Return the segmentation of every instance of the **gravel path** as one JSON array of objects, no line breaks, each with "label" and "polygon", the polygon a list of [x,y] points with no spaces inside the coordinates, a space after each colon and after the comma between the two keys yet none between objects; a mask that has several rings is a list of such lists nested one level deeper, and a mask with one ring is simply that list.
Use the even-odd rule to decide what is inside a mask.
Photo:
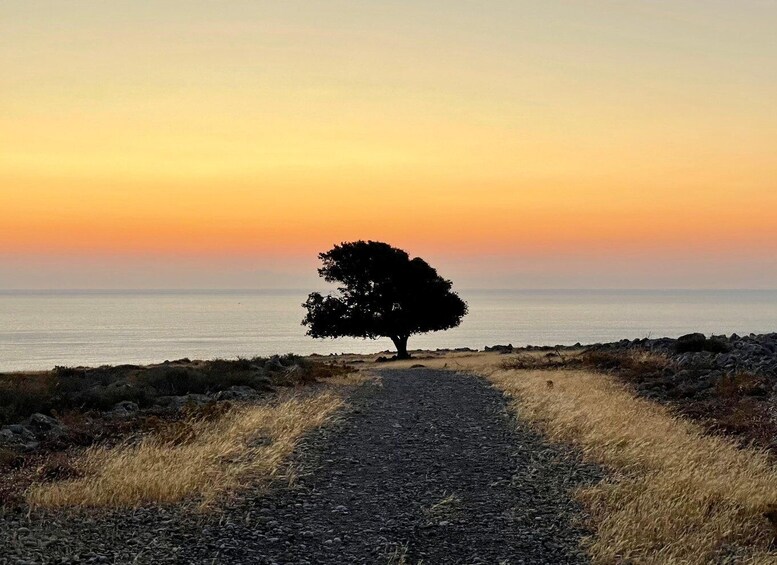
[{"label": "gravel path", "polygon": [[0,521],[0,563],[76,562],[137,563],[408,563],[460,563],[559,564],[588,562],[580,550],[579,508],[569,499],[569,490],[599,477],[597,470],[582,465],[508,416],[502,395],[479,378],[423,369],[382,371],[382,383],[364,385],[351,398],[352,412],[339,425],[311,434],[299,448],[295,463],[304,470],[293,489],[278,487],[266,494],[248,494],[226,503],[222,511],[202,517],[171,508],[116,512],[91,519],[7,516]]}]

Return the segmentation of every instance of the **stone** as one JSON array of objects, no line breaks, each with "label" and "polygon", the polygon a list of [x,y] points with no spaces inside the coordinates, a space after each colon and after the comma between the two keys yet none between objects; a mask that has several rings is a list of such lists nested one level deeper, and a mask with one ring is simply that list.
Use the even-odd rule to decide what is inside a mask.
[{"label": "stone", "polygon": [[164,396],[156,398],[156,404],[161,406],[178,410],[188,405],[199,406],[207,404],[213,401],[213,399],[206,395],[193,393],[191,394],[176,396]]},{"label": "stone", "polygon": [[19,436],[25,440],[34,440],[36,437],[34,432],[28,427],[24,425],[20,424],[11,424],[5,427],[15,435]]},{"label": "stone", "polygon": [[511,353],[514,349],[511,343],[506,345],[500,345],[486,346],[485,349],[486,352],[495,352],[503,354]]},{"label": "stone", "polygon": [[127,417],[133,415],[139,411],[139,406],[135,402],[129,401],[121,401],[113,406],[110,412],[112,416],[121,417]]},{"label": "stone", "polygon": [[28,418],[28,425],[35,431],[49,431],[57,428],[62,427],[61,423],[55,418],[40,413],[36,413]]},{"label": "stone", "polygon": [[675,344],[675,349],[678,353],[693,352],[699,352],[703,351],[707,340],[704,334],[698,333],[690,333],[682,336],[678,338]]},{"label": "stone", "polygon": [[40,413],[36,413],[28,418],[26,426],[30,429],[37,439],[55,439],[59,438],[65,434],[66,430],[65,426],[55,418]]},{"label": "stone", "polygon": [[15,433],[7,426],[0,429],[0,447],[18,449],[22,451],[33,451],[39,446],[39,442],[36,439],[35,435],[28,429],[23,435]]},{"label": "stone", "polygon": [[244,385],[235,385],[226,390],[218,392],[214,397],[215,400],[222,401],[226,400],[233,401],[246,401],[255,399],[260,396],[260,393],[251,387]]},{"label": "stone", "polygon": [[282,364],[278,355],[274,355],[268,359],[265,365],[265,369],[272,370],[281,370],[285,368],[283,364]]}]

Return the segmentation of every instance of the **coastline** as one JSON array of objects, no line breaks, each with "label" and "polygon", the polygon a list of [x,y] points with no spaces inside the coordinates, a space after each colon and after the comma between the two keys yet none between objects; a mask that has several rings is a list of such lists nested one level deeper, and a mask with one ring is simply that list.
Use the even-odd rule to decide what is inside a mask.
[{"label": "coastline", "polygon": [[[266,356],[288,352],[300,355],[339,353],[369,354],[393,347],[389,339],[374,341],[356,339],[312,340],[300,324],[306,291],[291,290],[284,292],[196,292],[98,293],[43,295],[0,295],[0,373],[15,370],[49,370],[56,365],[149,364],[177,358],[203,359]],[[707,333],[761,333],[772,331],[777,317],[777,291],[580,291],[462,290],[471,312],[459,327],[448,331],[417,336],[410,340],[410,346],[419,349],[471,347],[481,349],[488,345],[511,342],[517,346],[610,342],[619,340],[661,336],[675,337],[695,331]]]}]

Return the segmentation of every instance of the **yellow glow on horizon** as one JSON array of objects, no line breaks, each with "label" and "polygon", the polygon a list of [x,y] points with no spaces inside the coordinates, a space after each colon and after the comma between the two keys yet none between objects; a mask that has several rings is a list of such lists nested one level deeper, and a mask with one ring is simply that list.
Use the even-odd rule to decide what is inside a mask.
[{"label": "yellow glow on horizon", "polygon": [[0,200],[4,214],[0,232],[0,253],[139,253],[257,255],[309,254],[342,239],[373,238],[465,255],[483,250],[529,256],[587,247],[632,255],[659,250],[682,254],[686,247],[735,255],[745,248],[777,251],[777,114],[772,110],[777,93],[777,46],[767,22],[777,9],[754,1],[725,10],[689,2],[579,3],[496,3],[483,9],[459,2],[377,7],[347,2],[337,9],[292,2],[270,7],[242,1],[220,8],[215,3],[167,1],[156,5],[49,2],[46,9],[13,0],[0,9],[0,55],[5,70],[0,82]]}]

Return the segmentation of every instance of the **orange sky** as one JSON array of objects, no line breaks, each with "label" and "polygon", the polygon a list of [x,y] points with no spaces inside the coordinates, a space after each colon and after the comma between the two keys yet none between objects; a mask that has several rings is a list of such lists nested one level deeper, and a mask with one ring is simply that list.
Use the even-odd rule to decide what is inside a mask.
[{"label": "orange sky", "polygon": [[251,286],[250,272],[268,271],[256,286],[286,285],[313,265],[314,254],[339,241],[360,238],[382,239],[429,257],[475,286],[635,286],[772,286],[777,248],[777,41],[773,32],[777,4],[757,1],[511,2],[257,2],[241,1],[80,2],[7,0],[0,7],[0,200],[4,214],[0,229],[0,288],[83,286],[85,266],[105,286],[199,287],[216,283],[199,273],[212,267],[224,270],[218,285]]}]

